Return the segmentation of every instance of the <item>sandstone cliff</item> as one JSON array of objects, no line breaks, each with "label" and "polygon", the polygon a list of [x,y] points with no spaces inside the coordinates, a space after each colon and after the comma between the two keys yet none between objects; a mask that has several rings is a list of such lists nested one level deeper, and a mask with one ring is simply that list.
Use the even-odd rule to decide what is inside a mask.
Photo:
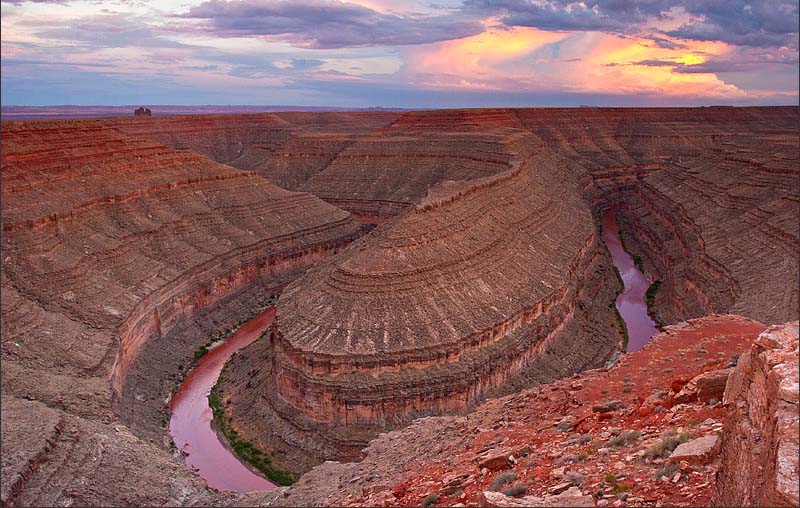
[{"label": "sandstone cliff", "polygon": [[719,506],[798,506],[800,502],[798,467],[799,432],[798,403],[798,323],[796,322],[770,327],[760,335],[749,350],[743,353],[725,388],[724,401],[729,407],[722,443],[722,463],[715,488],[715,504]]}]

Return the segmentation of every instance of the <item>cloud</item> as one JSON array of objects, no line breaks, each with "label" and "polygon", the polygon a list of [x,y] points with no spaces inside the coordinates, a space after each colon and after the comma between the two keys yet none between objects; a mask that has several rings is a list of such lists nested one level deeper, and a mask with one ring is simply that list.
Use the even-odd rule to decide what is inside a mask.
[{"label": "cloud", "polygon": [[422,44],[461,38],[480,33],[484,27],[477,19],[453,15],[421,16],[379,12],[357,4],[330,0],[280,0],[275,2],[260,0],[211,0],[190,9],[183,17],[206,20],[209,28],[217,35],[230,37],[259,36],[286,41],[301,47],[323,49],[365,46]]},{"label": "cloud", "polygon": [[684,63],[668,60],[651,59],[649,60],[643,60],[635,62],[629,65],[638,65],[654,67],[673,67],[686,65]]},{"label": "cloud", "polygon": [[112,15],[101,15],[78,18],[62,24],[57,27],[51,27],[35,32],[41,38],[78,42],[94,48],[130,47],[165,48],[187,47],[180,43],[163,38],[157,30],[147,24],[146,19],[119,14]]},{"label": "cloud", "polygon": [[729,73],[740,72],[744,73],[759,72],[769,72],[780,68],[793,69],[796,73],[799,60],[797,52],[789,49],[739,48],[724,55],[712,56],[705,61],[692,65],[685,65],[675,69],[676,72],[685,73]]},{"label": "cloud", "polygon": [[43,4],[47,3],[54,4],[66,4],[71,0],[2,0],[0,3],[5,3],[15,5],[21,5],[24,3],[39,3]]},{"label": "cloud", "polygon": [[[507,26],[526,26],[545,30],[600,31],[609,33],[630,34],[646,32],[646,25],[652,21],[669,20],[682,13],[688,14],[687,22],[661,33],[676,38],[701,41],[719,41],[742,46],[763,47],[775,47],[788,45],[797,49],[798,17],[798,5],[796,0],[608,0],[582,1],[559,0],[466,0],[465,10],[496,16]],[[651,33],[648,38],[662,48],[679,49],[681,44]]]},{"label": "cloud", "polygon": [[468,0],[465,4],[465,8],[489,15],[498,15],[506,26],[524,26],[547,30],[580,30],[619,33],[638,31],[638,25],[651,18],[665,16],[674,2],[667,0],[600,0],[591,2],[555,0]]},{"label": "cloud", "polygon": [[654,42],[657,47],[664,49],[668,49],[672,50],[677,49],[686,49],[688,46],[685,44],[679,43],[666,38],[655,35],[644,35],[643,38]]},{"label": "cloud", "polygon": [[665,33],[673,37],[705,41],[720,41],[741,46],[762,47],[777,47],[786,45],[797,48],[798,21],[798,3],[794,0],[760,0],[756,1],[738,0],[687,0],[680,4],[685,11],[698,18]]}]

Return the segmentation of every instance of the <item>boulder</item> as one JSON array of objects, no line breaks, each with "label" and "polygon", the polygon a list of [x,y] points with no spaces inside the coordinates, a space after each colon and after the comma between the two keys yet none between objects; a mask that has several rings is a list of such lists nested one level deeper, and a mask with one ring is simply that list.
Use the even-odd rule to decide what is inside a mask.
[{"label": "boulder", "polygon": [[541,497],[537,496],[527,496],[519,498],[510,497],[500,493],[488,491],[484,491],[483,494],[486,501],[486,506],[503,507],[565,507],[592,507],[596,506],[593,496],[583,494],[579,488],[575,487],[571,487],[558,495]]},{"label": "boulder", "polygon": [[720,444],[719,437],[715,435],[711,435],[701,437],[685,443],[680,444],[672,453],[667,462],[676,463],[683,461],[701,464],[707,463],[718,453]]},{"label": "boulder", "polygon": [[728,379],[734,368],[725,368],[704,373],[694,379],[697,387],[697,395],[698,401],[704,403],[714,399],[721,400],[723,396]]},{"label": "boulder", "polygon": [[503,451],[491,450],[488,454],[482,457],[479,457],[479,461],[478,465],[479,469],[487,469],[490,471],[498,471],[512,468],[512,463],[508,456],[512,455],[507,450]]},{"label": "boulder", "polygon": [[723,396],[728,379],[733,370],[732,368],[727,368],[703,373],[693,378],[683,386],[674,398],[674,403],[678,404],[696,402],[707,402],[713,399],[721,400]]},{"label": "boulder", "polygon": [[606,399],[608,400],[601,401],[597,403],[592,406],[592,411],[599,413],[606,413],[616,411],[621,409],[625,407],[624,403],[620,400],[614,399]]}]

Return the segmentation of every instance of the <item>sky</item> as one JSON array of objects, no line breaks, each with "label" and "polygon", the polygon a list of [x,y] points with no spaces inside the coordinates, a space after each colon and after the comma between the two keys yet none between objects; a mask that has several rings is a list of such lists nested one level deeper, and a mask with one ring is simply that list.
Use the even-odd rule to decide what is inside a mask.
[{"label": "sky", "polygon": [[2,0],[0,99],[3,105],[161,105],[303,105],[307,106],[429,108],[517,106],[645,106],[798,104],[798,1],[786,0],[429,0],[115,0]]}]

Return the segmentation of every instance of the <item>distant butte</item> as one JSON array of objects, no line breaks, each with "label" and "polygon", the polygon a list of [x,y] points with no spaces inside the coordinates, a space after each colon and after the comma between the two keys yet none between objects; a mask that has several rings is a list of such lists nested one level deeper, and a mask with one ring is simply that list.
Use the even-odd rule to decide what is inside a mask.
[{"label": "distant butte", "polygon": [[[167,402],[197,351],[213,335],[235,327],[280,293],[275,323],[267,337],[236,354],[226,368],[219,386],[231,424],[243,438],[270,452],[275,465],[301,474],[324,460],[355,459],[377,434],[404,427],[421,416],[460,414],[483,419],[489,399],[552,381],[553,392],[567,392],[565,376],[608,365],[623,342],[611,305],[619,287],[598,227],[601,211],[615,206],[626,249],[638,256],[649,279],[662,281],[653,303],[659,320],[671,325],[711,314],[739,314],[747,318],[728,318],[742,331],[715,355],[745,351],[763,328],[795,319],[798,313],[798,107],[613,109],[593,108],[346,112],[134,117],[2,123],[2,337],[3,505],[232,504],[317,502],[315,488],[331,502],[377,502],[365,489],[363,498],[324,485],[323,470],[351,480],[349,466],[321,465],[288,492],[260,496],[213,493],[172,453],[166,429]],[[371,452],[426,425],[422,422],[372,442]],[[405,484],[394,498],[397,504],[421,503],[422,495]],[[622,362],[654,368],[653,347]],[[571,405],[567,402],[536,402],[548,419]],[[757,491],[721,485],[717,496],[728,500]],[[723,459],[733,464],[737,449],[727,441]],[[731,412],[731,425],[746,426],[745,415]],[[440,435],[455,442],[456,427],[449,426]],[[678,350],[697,356],[687,337]],[[679,367],[686,376],[703,369],[693,365]],[[672,335],[665,334],[657,343],[668,349]],[[603,381],[596,371],[578,379]],[[612,393],[630,404],[635,394]],[[607,376],[614,380],[626,372],[622,366]],[[396,475],[411,462],[394,463]],[[791,442],[776,434],[768,443]],[[776,498],[787,497],[782,483]]]}]

